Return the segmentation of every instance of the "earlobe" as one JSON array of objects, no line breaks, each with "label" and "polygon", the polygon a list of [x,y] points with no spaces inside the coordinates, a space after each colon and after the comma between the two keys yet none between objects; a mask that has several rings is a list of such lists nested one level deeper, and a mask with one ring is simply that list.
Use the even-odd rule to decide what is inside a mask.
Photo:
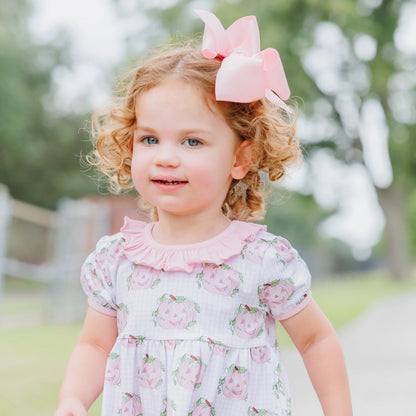
[{"label": "earlobe", "polygon": [[254,161],[254,153],[251,140],[245,140],[237,147],[235,154],[235,159],[234,164],[232,168],[231,173],[232,178],[238,180],[244,178],[247,173],[250,169]]}]

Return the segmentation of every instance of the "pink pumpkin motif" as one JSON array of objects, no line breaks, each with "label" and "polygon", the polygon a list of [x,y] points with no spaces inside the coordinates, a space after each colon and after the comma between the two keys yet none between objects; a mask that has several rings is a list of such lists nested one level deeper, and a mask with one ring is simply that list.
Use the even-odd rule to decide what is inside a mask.
[{"label": "pink pumpkin motif", "polygon": [[123,331],[127,324],[128,310],[126,305],[122,304],[118,305],[117,306],[117,324],[119,333]]},{"label": "pink pumpkin motif", "polygon": [[159,306],[157,311],[153,313],[154,318],[159,326],[166,329],[187,329],[196,323],[196,313],[199,312],[199,308],[197,304],[183,297],[176,297],[172,295],[164,295],[161,299],[161,303]]},{"label": "pink pumpkin motif", "polygon": [[296,258],[297,254],[298,253],[294,250],[289,241],[282,237],[278,236],[273,242],[273,246],[278,254],[283,261],[287,263],[291,261]]},{"label": "pink pumpkin motif", "polygon": [[255,308],[251,308],[247,305],[240,305],[237,316],[234,320],[230,322],[232,330],[240,337],[246,339],[251,339],[261,335],[263,331],[263,327],[265,323],[265,319],[263,313],[259,309]]},{"label": "pink pumpkin motif", "polygon": [[250,407],[248,411],[248,416],[276,416],[276,413],[270,411],[265,409],[258,409],[254,407]]},{"label": "pink pumpkin motif", "polygon": [[199,340],[204,342],[208,342],[208,345],[210,350],[213,354],[214,355],[225,357],[227,353],[228,353],[230,349],[219,341],[214,341],[212,338],[208,337],[200,337]]},{"label": "pink pumpkin motif", "polygon": [[205,371],[205,367],[202,363],[200,358],[193,355],[184,355],[181,359],[178,369],[176,370],[177,380],[178,384],[187,389],[193,389],[199,387],[203,378]]},{"label": "pink pumpkin motif", "polygon": [[251,351],[251,357],[254,362],[260,363],[264,363],[268,361],[270,356],[270,354],[269,350],[267,346],[258,346],[260,347],[255,347],[251,348],[250,353]]},{"label": "pink pumpkin motif", "polygon": [[125,240],[119,239],[112,241],[108,248],[108,260],[109,264],[115,264],[120,256],[122,249],[124,241]]},{"label": "pink pumpkin motif", "polygon": [[129,290],[138,290],[147,289],[153,287],[160,282],[160,271],[155,269],[151,268],[140,267],[135,264],[132,273],[128,280],[129,284]]},{"label": "pink pumpkin motif", "polygon": [[294,292],[295,288],[293,284],[288,280],[277,280],[266,284],[259,288],[259,295],[260,301],[264,304],[268,305],[271,309],[279,307],[287,302],[287,301]]},{"label": "pink pumpkin motif", "polygon": [[82,282],[85,282],[86,285],[94,295],[98,295],[103,289],[103,284],[99,277],[97,275],[96,271],[91,263],[87,264],[85,269],[83,270],[81,278]]},{"label": "pink pumpkin motif", "polygon": [[230,367],[223,383],[223,393],[225,397],[241,400],[246,400],[248,393],[248,373],[246,369],[242,367],[238,367],[235,365]]},{"label": "pink pumpkin motif", "polygon": [[[124,240],[114,240],[110,242],[109,246],[102,249],[96,253],[95,260],[98,265],[103,269],[110,265],[110,266],[116,264],[119,258],[121,253],[122,247]],[[108,276],[108,279],[106,278],[107,283],[111,283],[110,276],[111,278],[111,273],[105,273],[105,276]]]},{"label": "pink pumpkin motif", "polygon": [[110,259],[107,254],[108,253],[108,249],[104,248],[100,252],[96,254],[95,260],[98,267],[103,271],[103,275],[106,282],[110,287],[112,285],[111,278],[111,273],[109,273],[106,269],[107,265],[111,263]]},{"label": "pink pumpkin motif", "polygon": [[264,254],[265,248],[265,243],[268,243],[264,240],[256,240],[250,244],[245,246],[243,253],[244,258],[254,263],[259,264],[262,262]]},{"label": "pink pumpkin motif", "polygon": [[166,410],[166,416],[172,416],[174,413],[174,409],[170,401],[167,405]]},{"label": "pink pumpkin motif", "polygon": [[136,347],[144,342],[145,338],[146,337],[140,336],[128,335],[127,337],[123,337],[121,341],[122,345],[126,347]]},{"label": "pink pumpkin motif", "polygon": [[202,275],[202,285],[207,291],[224,296],[229,296],[235,294],[238,290],[240,283],[240,279],[238,273],[233,270],[227,265],[216,266],[213,264],[207,264],[204,268]]},{"label": "pink pumpkin motif", "polygon": [[274,373],[276,377],[276,382],[273,386],[273,389],[276,396],[278,398],[282,396],[286,395],[286,393],[284,387],[286,383],[285,384],[285,379],[282,371],[281,370],[280,365],[278,365],[275,372]]},{"label": "pink pumpkin motif", "polygon": [[217,343],[213,346],[213,355],[217,355],[223,357],[225,357],[228,352],[229,352],[229,348],[224,345],[221,345]]},{"label": "pink pumpkin motif", "polygon": [[203,398],[201,398],[196,402],[196,406],[194,409],[191,414],[191,416],[212,416],[216,413],[214,409],[209,401]]},{"label": "pink pumpkin motif", "polygon": [[175,409],[176,411],[176,405],[174,401],[172,400],[168,400],[166,397],[163,401],[163,405],[164,409],[161,413],[160,416],[173,416],[174,412]]},{"label": "pink pumpkin motif", "polygon": [[107,259],[107,255],[108,249],[105,248],[100,251],[101,252],[96,253],[96,255],[95,259],[98,265],[99,265],[102,267],[104,267]]},{"label": "pink pumpkin motif", "polygon": [[115,353],[111,353],[107,362],[105,378],[105,381],[113,385],[118,385],[120,382],[120,359],[119,355]]},{"label": "pink pumpkin motif", "polygon": [[125,393],[123,399],[122,415],[129,416],[140,416],[142,413],[142,405],[140,397],[136,394]]},{"label": "pink pumpkin motif", "polygon": [[144,387],[151,389],[155,389],[160,386],[163,382],[162,378],[162,374],[164,370],[162,363],[153,357],[150,357],[147,353],[142,362],[142,368],[140,372],[139,380],[139,384]]}]

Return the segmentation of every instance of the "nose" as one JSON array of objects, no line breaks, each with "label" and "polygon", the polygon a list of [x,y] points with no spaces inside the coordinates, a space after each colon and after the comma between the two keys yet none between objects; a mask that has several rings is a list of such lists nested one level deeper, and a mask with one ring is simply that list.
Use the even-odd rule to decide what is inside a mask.
[{"label": "nose", "polygon": [[159,166],[168,167],[178,167],[180,164],[180,158],[178,152],[178,150],[174,144],[169,143],[166,143],[158,145],[157,150],[154,157],[154,161],[155,165]]}]

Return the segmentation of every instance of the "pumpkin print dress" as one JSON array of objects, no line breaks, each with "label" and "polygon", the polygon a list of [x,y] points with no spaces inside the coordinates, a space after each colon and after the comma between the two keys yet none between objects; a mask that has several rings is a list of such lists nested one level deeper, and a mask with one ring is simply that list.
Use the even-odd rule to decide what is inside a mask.
[{"label": "pumpkin print dress", "polygon": [[275,320],[286,319],[303,309],[310,300],[310,274],[304,262],[287,240],[267,232],[265,226],[234,220],[226,230],[209,240],[191,245],[168,246],[157,243],[152,237],[153,223],[146,223],[126,218],[120,233],[100,239],[94,252],[87,258],[82,269],[81,281],[91,307],[102,313],[117,317],[118,337],[107,361],[102,410],[102,416],[164,416],[286,416],[290,415],[290,401],[287,378],[281,359],[275,332]]}]

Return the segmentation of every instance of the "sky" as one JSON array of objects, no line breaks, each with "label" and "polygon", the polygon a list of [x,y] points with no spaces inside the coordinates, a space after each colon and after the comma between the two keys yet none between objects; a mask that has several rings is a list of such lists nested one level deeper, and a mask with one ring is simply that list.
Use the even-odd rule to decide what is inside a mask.
[{"label": "sky", "polygon": [[[129,34],[149,29],[143,16],[127,12],[134,0],[119,0],[126,12],[123,19],[118,18],[112,0],[35,0],[36,12],[31,21],[32,32],[39,43],[52,42],[63,28],[71,35],[73,47],[71,51],[75,62],[73,68],[60,67],[55,70],[56,92],[54,105],[58,106],[64,111],[82,111],[105,105],[109,97],[111,84],[107,78],[107,70],[122,59],[126,51],[124,41]],[[347,114],[348,119],[360,126],[360,133],[363,138],[364,155],[370,174],[359,164],[346,166],[335,160],[324,150],[311,159],[310,169],[317,172],[313,195],[319,204],[329,209],[338,208],[338,212],[320,225],[319,230],[326,235],[339,238],[349,244],[355,257],[359,259],[366,259],[371,253],[371,249],[379,241],[385,222],[372,183],[387,187],[392,182],[392,171],[387,150],[388,137],[383,114],[375,99],[364,103],[362,115]],[[335,51],[342,54],[342,48],[336,44],[339,33],[330,25],[322,25],[315,34],[315,55],[307,63],[318,84],[324,79],[323,88],[337,88],[339,84],[335,67],[331,69],[331,62],[336,66],[335,61],[331,57]],[[411,1],[403,10],[400,29],[396,31],[395,42],[401,51],[416,56],[416,1]],[[374,40],[370,36],[363,35],[357,38],[354,47],[356,52],[364,60],[370,60],[375,50]],[[303,189],[308,172],[305,166],[290,174],[285,186],[295,190]],[[300,123],[299,130],[306,137],[312,132],[312,126],[305,120]],[[152,5],[163,7],[170,4],[174,0],[153,0]],[[360,0],[376,7],[380,0]],[[348,96],[346,96],[343,105],[348,105]]]},{"label": "sky", "polygon": [[[61,108],[71,111],[81,104],[78,99],[85,91],[89,90],[88,101],[83,103],[88,107],[102,105],[108,97],[109,87],[104,72],[124,56],[124,39],[130,27],[116,18],[112,0],[66,0],[62,1],[46,0],[35,0],[37,11],[31,20],[32,32],[39,43],[46,43],[53,42],[62,30],[68,31],[72,39],[72,48],[71,52],[74,57],[74,67],[70,69],[63,67],[57,68],[54,73],[54,77],[56,84],[56,101]],[[86,108],[79,108],[81,112]]]}]

